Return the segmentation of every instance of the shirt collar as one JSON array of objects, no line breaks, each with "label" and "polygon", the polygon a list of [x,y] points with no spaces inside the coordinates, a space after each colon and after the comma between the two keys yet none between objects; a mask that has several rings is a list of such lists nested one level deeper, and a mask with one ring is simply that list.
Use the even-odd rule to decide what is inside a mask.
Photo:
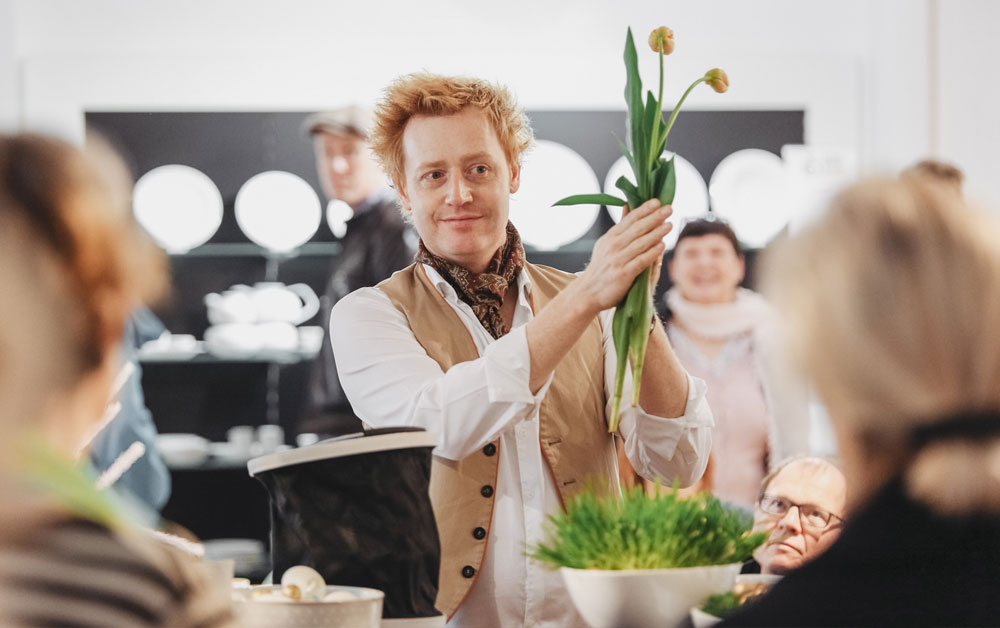
[{"label": "shirt collar", "polygon": [[[428,278],[441,295],[450,302],[455,303],[460,302],[456,291],[440,273],[430,265],[422,264],[424,270]],[[517,279],[518,283],[518,305],[531,309],[531,299],[532,289],[531,280],[523,268],[519,271]]]}]

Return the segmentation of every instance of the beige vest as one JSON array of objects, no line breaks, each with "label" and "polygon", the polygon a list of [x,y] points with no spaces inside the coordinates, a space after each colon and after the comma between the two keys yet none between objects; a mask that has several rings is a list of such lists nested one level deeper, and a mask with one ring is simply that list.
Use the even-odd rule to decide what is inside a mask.
[{"label": "beige vest", "polygon": [[[616,478],[616,450],[605,420],[603,339],[599,320],[595,318],[555,371],[554,379],[540,407],[540,446],[547,464],[554,478],[561,502],[582,488],[590,477],[600,481]],[[436,607],[450,618],[465,598],[475,581],[484,557],[491,523],[498,468],[498,439],[477,452],[457,461],[434,457],[430,493],[438,527],[442,550],[439,588]],[[479,354],[471,336],[460,318],[428,279],[420,263],[398,272],[378,286],[406,318],[416,339],[444,371],[461,362],[477,359]],[[532,309],[536,314],[575,277],[551,268],[526,264],[524,269],[532,283]]]}]

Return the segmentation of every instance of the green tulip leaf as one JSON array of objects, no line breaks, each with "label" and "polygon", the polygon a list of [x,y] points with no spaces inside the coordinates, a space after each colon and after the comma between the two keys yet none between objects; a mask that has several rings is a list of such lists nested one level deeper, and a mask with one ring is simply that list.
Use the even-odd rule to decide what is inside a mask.
[{"label": "green tulip leaf", "polygon": [[623,154],[626,158],[632,170],[633,174],[636,172],[636,165],[633,157],[631,153],[628,149],[624,142],[617,136],[613,131],[612,134],[618,143]]},{"label": "green tulip leaf", "polygon": [[628,358],[629,326],[628,309],[624,301],[617,306],[613,317],[612,332],[613,340],[616,351],[616,370],[614,386],[612,397],[612,406],[609,418],[608,430],[613,433],[617,431],[619,419],[620,405],[623,389],[624,379]]},{"label": "green tulip leaf", "polygon": [[566,206],[586,204],[593,204],[615,206],[624,206],[626,201],[611,195],[597,193],[599,194],[588,194],[572,195],[556,201],[552,206]]},{"label": "green tulip leaf", "polygon": [[645,169],[642,165],[646,164],[648,159],[648,151],[647,142],[643,142],[644,132],[643,126],[644,110],[642,95],[642,84],[638,69],[637,54],[630,27],[627,34],[624,58],[627,76],[625,92],[625,97],[628,108],[631,146],[636,166],[640,166],[636,172],[638,178],[637,185],[642,189],[645,176]]},{"label": "green tulip leaf", "polygon": [[659,190],[657,197],[663,205],[671,204],[674,200],[676,188],[676,173],[673,156],[669,161],[663,163],[661,167],[663,174],[663,182],[658,186]]},{"label": "green tulip leaf", "polygon": [[636,187],[626,176],[620,176],[615,183],[616,187],[624,193],[628,201],[629,207],[633,209],[642,204],[642,200]]},{"label": "green tulip leaf", "polygon": [[[654,141],[653,134],[657,116],[663,116],[659,109],[659,105],[653,93],[650,90],[647,94],[647,101],[644,110],[643,129],[645,133],[642,139],[644,144],[647,161],[645,165],[655,164],[655,159],[659,158],[659,154],[652,145]],[[644,182],[646,186],[639,185],[643,197],[647,199],[653,197],[655,188],[653,180],[651,176],[646,176]]]}]

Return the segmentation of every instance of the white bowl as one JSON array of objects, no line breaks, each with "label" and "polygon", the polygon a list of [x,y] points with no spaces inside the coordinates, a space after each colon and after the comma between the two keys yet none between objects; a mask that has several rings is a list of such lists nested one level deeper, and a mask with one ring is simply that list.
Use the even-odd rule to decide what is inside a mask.
[{"label": "white bowl", "polygon": [[591,628],[637,628],[649,626],[676,626],[688,616],[691,608],[698,606],[710,595],[732,589],[742,564],[736,563],[728,565],[671,569],[633,570],[583,570],[567,568],[560,569],[571,598],[579,613]]},{"label": "white bowl", "polygon": [[177,467],[196,466],[202,464],[208,459],[210,451],[210,445],[208,440],[198,435],[189,433],[168,433],[156,435],[156,448],[167,465],[171,467]]},{"label": "white bowl", "polygon": [[761,574],[740,574],[736,577],[735,582],[737,584],[744,584],[753,585],[763,583],[772,586],[782,579],[783,575],[773,574]]},{"label": "white bowl", "polygon": [[216,356],[223,359],[241,359],[254,356],[260,352],[263,347],[262,339],[257,325],[248,323],[225,323],[209,326],[206,330],[204,336],[204,345],[207,351]]},{"label": "white bowl", "polygon": [[707,613],[698,608],[693,607],[690,611],[690,618],[693,628],[710,628],[722,621],[722,618]]},{"label": "white bowl", "polygon": [[[700,605],[690,609],[690,617],[693,628],[709,628],[722,621],[722,618],[712,615],[701,610]],[[763,583],[772,586],[782,578],[782,575],[766,574],[739,574],[735,580],[735,585],[744,584],[754,585],[759,583]]]},{"label": "white bowl", "polygon": [[265,590],[280,591],[281,585],[258,585],[245,589],[233,589],[234,606],[240,625],[246,628],[380,628],[384,593],[376,589],[344,586],[326,586],[326,594],[336,591],[349,591],[356,599],[341,601],[315,602],[270,602],[254,601],[252,597],[255,591]]}]

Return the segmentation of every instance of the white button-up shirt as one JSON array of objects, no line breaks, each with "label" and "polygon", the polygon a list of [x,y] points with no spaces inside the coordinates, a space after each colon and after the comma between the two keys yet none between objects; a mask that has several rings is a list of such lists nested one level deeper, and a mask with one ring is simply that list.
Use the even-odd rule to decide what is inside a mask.
[{"label": "white button-up shirt", "polygon": [[[434,455],[456,460],[471,454],[499,437],[499,465],[492,522],[484,560],[471,591],[448,626],[584,626],[565,589],[560,574],[525,556],[541,541],[547,516],[561,510],[554,479],[545,464],[539,442],[539,407],[552,381],[552,375],[536,395],[529,390],[530,355],[524,326],[532,319],[530,280],[523,271],[518,278],[518,300],[510,333],[494,340],[448,282],[430,266],[423,265],[427,276],[466,326],[481,357],[443,371],[416,340],[405,318],[379,288],[361,288],[340,301],[333,310],[329,327],[341,383],[357,415],[373,427],[415,426],[440,434]],[[623,403],[619,431],[625,442],[625,451],[637,472],[646,477],[661,476],[669,483],[676,476],[684,486],[702,476],[711,446],[712,415],[705,401],[705,384],[689,376],[689,393],[684,416],[676,418],[657,417]],[[610,400],[616,366],[611,328],[613,309],[600,313],[604,342],[606,395]],[[631,378],[627,373],[622,399],[631,399]]]}]

